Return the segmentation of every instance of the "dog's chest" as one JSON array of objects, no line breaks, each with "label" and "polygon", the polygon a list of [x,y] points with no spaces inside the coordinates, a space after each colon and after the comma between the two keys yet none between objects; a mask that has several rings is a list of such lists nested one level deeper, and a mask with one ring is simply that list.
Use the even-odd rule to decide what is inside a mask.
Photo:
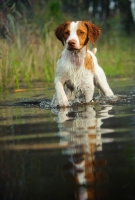
[{"label": "dog's chest", "polygon": [[77,55],[74,57],[68,58],[65,63],[66,72],[67,76],[66,74],[68,80],[70,80],[72,84],[73,84],[75,88],[80,88],[84,85],[88,83],[93,76],[92,71],[87,69],[85,66],[85,62],[83,58],[82,57],[78,57],[78,55]]},{"label": "dog's chest", "polygon": [[83,65],[84,59],[83,55],[76,52],[72,52],[74,53],[70,53],[68,57],[68,62],[71,63],[69,64],[74,66],[72,67],[76,69],[76,70]]},{"label": "dog's chest", "polygon": [[[93,67],[91,70],[90,63],[91,56],[88,52],[84,51],[79,53],[77,52],[69,52],[66,50],[64,50],[60,58],[57,63],[57,69],[56,78],[59,78],[63,83],[69,80],[73,84],[75,88],[80,88],[85,85],[88,85],[93,79]],[[89,62],[87,62],[85,61],[89,60]]]}]

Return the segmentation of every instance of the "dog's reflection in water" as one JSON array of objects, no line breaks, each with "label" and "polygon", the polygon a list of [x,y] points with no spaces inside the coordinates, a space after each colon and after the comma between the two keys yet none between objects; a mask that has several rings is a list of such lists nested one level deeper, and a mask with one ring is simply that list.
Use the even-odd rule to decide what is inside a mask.
[{"label": "dog's reflection in water", "polygon": [[[98,108],[94,108],[93,106],[87,105],[88,106],[77,108],[68,108],[57,110],[52,110],[58,115],[55,119],[58,123],[60,138],[60,142],[64,144],[65,143],[69,147],[62,151],[62,153],[68,155],[69,163],[64,166],[64,168],[68,169],[71,173],[74,181],[77,187],[75,194],[75,199],[79,200],[94,199],[100,199],[105,196],[105,192],[100,186],[108,180],[107,175],[104,171],[104,167],[106,166],[107,161],[100,156],[96,156],[96,152],[101,156],[102,148],[102,140],[101,136],[103,131],[102,132],[101,126],[103,123],[103,119],[113,116],[108,113],[112,108],[111,106],[107,106],[100,110],[98,106]],[[110,132],[114,130],[106,130]]]}]

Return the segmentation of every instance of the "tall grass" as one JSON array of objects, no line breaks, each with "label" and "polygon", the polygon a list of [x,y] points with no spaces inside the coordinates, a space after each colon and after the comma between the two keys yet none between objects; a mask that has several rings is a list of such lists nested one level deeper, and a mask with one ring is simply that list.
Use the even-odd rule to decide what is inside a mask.
[{"label": "tall grass", "polygon": [[57,41],[54,37],[54,31],[52,28],[52,31],[46,32],[45,37],[40,37],[33,33],[28,33],[28,32],[22,35],[19,30],[14,40],[11,44],[7,44],[5,40],[0,40],[0,90],[4,89],[6,87],[14,87],[19,88],[23,86],[32,86],[32,82],[35,81],[43,81],[45,82],[52,81],[54,76],[56,62],[61,51]]},{"label": "tall grass", "polygon": [[[50,30],[47,29],[47,26],[43,27],[44,33],[40,32],[36,26],[33,32],[30,28],[24,29],[25,28],[16,27],[16,34],[12,42],[8,43],[4,40],[0,40],[0,89],[1,91],[9,87],[17,88],[24,87],[32,87],[33,81],[41,81],[46,82],[53,81],[54,77],[56,62],[61,53],[63,47],[61,43],[55,38],[54,33],[54,29],[57,25],[50,21],[48,25],[50,27]],[[135,59],[134,53],[135,51],[135,43],[134,38],[120,37],[108,37],[101,34],[101,38],[97,44],[98,49],[97,56],[99,63],[102,67],[107,75],[107,76],[112,77],[134,77]]]},{"label": "tall grass", "polygon": [[[31,9],[28,9],[21,1],[17,1],[17,6],[8,7],[8,1],[3,4],[5,10],[7,10],[5,19],[9,19],[7,23],[0,18],[0,22],[4,24],[7,29],[7,24],[9,24],[10,32],[13,37],[9,43],[9,37],[6,42],[4,39],[0,39],[0,91],[10,87],[16,88],[27,87],[32,87],[33,81],[39,81],[48,82],[53,81],[54,77],[56,62],[61,53],[63,47],[59,41],[55,38],[54,34],[54,30],[57,26],[59,24],[66,20],[70,20],[74,16],[68,15],[64,15],[62,11],[60,1],[55,0],[51,0],[46,3],[46,1],[36,1],[32,6],[31,2]],[[135,40],[134,36],[130,37],[124,36],[121,25],[121,20],[119,15],[114,16],[108,22],[110,27],[106,34],[103,33],[97,43],[98,50],[97,55],[99,63],[109,77],[134,77],[135,59],[134,53],[135,51]],[[107,30],[106,28],[104,31],[104,22],[100,21],[96,22],[96,21],[92,22],[97,24],[103,28],[103,32]],[[86,15],[82,16],[81,12],[80,18],[78,15],[75,17],[82,19],[90,17]]]},{"label": "tall grass", "polygon": [[133,37],[122,36],[118,35],[117,37],[108,37],[109,39],[108,38],[107,40],[107,36],[103,36],[99,42],[97,56],[99,63],[102,67],[107,75],[107,76],[115,78],[117,77],[120,78],[131,78],[135,77],[135,38]]}]

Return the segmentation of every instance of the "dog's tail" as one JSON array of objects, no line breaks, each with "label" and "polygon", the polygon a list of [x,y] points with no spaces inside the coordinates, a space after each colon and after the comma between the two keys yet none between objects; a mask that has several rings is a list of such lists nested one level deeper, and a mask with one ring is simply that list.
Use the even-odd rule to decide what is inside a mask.
[{"label": "dog's tail", "polygon": [[97,48],[94,48],[91,50],[94,55],[96,54],[97,50]]}]

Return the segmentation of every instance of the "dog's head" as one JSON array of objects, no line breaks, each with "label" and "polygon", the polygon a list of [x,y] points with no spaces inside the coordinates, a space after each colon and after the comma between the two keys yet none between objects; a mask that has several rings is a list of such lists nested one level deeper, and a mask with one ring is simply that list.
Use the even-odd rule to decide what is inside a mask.
[{"label": "dog's head", "polygon": [[63,45],[65,44],[67,49],[70,50],[78,50],[82,48],[87,44],[89,40],[93,45],[98,38],[101,32],[100,28],[94,24],[88,21],[81,21],[73,22],[75,21],[70,22],[68,21],[60,25],[56,28],[55,33],[56,37],[61,41]]}]

